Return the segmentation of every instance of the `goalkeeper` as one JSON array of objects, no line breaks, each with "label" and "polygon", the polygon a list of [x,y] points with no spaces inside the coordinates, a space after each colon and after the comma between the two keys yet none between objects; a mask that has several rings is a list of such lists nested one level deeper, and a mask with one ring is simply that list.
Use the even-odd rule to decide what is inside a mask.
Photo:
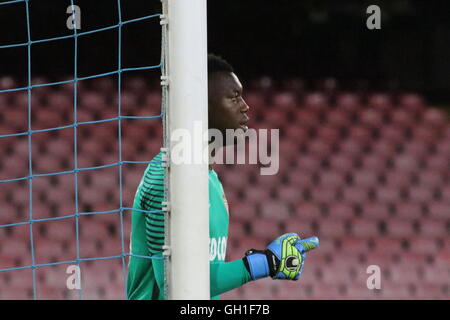
[{"label": "goalkeeper", "polygon": [[[228,232],[229,216],[223,188],[216,173],[210,166],[209,175],[210,252],[210,295],[212,299],[219,299],[219,295],[249,282],[270,276],[275,279],[298,280],[302,271],[307,251],[318,247],[318,238],[301,239],[296,233],[285,234],[276,239],[264,250],[251,249],[245,253],[244,258],[225,263],[225,251]],[[154,158],[145,171],[135,197],[132,219],[131,251],[134,256],[130,257],[127,286],[128,299],[146,300],[151,299],[164,299],[164,262],[162,255],[164,240],[164,215],[162,209],[164,182],[164,169],[161,165],[161,153]],[[242,85],[229,64],[218,56],[208,55],[208,95],[209,127],[218,129],[223,133],[228,129],[247,129],[245,124],[248,120],[247,112],[249,108],[242,96]],[[137,256],[151,256],[156,259],[141,258]],[[143,213],[139,210],[152,211],[151,213]]]}]

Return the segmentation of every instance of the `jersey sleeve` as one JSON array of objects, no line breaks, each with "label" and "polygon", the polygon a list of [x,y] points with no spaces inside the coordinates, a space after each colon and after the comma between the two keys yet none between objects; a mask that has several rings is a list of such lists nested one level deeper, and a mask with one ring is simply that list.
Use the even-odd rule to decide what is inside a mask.
[{"label": "jersey sleeve", "polygon": [[160,160],[160,154],[154,158],[154,162],[150,163],[141,182],[138,200],[142,209],[145,210],[145,221],[146,239],[149,255],[154,255],[163,251],[164,239],[164,213],[162,210],[162,203],[164,200],[164,169],[161,165]]},{"label": "jersey sleeve", "polygon": [[241,286],[250,281],[251,281],[250,275],[242,259],[239,259],[228,262],[222,262],[210,263],[210,293],[211,297],[215,297],[228,291],[232,290]]}]

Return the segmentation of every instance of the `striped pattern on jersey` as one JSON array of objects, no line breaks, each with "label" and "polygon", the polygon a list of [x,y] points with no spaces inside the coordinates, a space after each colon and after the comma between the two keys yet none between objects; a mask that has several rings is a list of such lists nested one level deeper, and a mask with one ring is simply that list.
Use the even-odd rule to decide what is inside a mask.
[{"label": "striped pattern on jersey", "polygon": [[162,247],[164,244],[164,214],[162,211],[162,203],[164,200],[164,169],[161,164],[162,153],[159,153],[147,167],[136,194],[137,202],[141,210],[156,211],[149,213],[145,213],[146,235],[146,240],[150,255],[152,255],[163,251]]}]

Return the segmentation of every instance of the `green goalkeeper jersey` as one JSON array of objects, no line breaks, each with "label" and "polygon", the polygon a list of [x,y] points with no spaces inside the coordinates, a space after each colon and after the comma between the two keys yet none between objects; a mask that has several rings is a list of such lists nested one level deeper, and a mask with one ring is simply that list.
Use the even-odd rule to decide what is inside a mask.
[{"label": "green goalkeeper jersey", "polygon": [[[159,299],[164,299],[164,261],[162,257],[162,247],[164,243],[164,213],[161,211],[164,191],[164,169],[161,165],[161,153],[159,153],[147,167],[136,193],[133,207],[132,218],[132,228],[130,248],[133,255],[142,256],[149,256],[153,259],[142,257],[131,256],[129,263],[127,290],[128,299],[138,300]],[[210,240],[209,244],[210,254],[210,294],[213,299],[219,299],[219,295],[242,285],[251,280],[250,275],[246,268],[242,259],[225,262],[229,219],[228,207],[223,188],[215,171],[209,169],[209,196]]]}]

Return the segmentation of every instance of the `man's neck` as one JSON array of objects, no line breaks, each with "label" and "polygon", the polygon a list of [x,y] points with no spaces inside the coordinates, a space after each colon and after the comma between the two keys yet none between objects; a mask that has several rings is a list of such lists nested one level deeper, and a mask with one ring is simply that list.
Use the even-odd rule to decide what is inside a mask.
[{"label": "man's neck", "polygon": [[[209,160],[209,170],[213,170],[214,161],[215,153],[215,148],[214,151],[213,149],[211,153],[211,149],[208,154]],[[211,145],[208,146],[211,148]]]}]

